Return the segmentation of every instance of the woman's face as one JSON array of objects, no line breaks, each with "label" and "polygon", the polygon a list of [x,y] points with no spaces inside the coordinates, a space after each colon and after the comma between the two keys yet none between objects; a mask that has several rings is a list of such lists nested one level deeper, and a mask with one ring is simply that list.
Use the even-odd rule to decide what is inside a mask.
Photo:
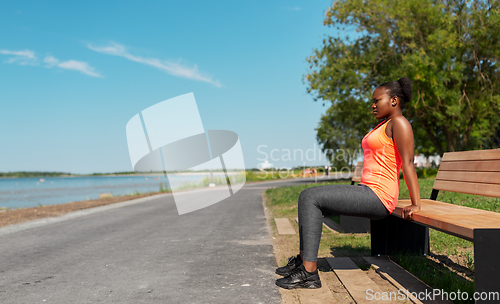
[{"label": "woman's face", "polygon": [[392,112],[394,108],[391,103],[391,97],[386,93],[387,89],[383,87],[379,87],[373,92],[372,103],[372,108],[374,116],[378,119],[383,119],[388,117]]}]

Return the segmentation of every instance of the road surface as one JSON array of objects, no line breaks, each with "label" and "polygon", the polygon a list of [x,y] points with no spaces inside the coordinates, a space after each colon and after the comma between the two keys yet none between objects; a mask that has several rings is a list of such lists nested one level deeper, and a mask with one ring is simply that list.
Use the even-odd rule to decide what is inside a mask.
[{"label": "road surface", "polygon": [[206,208],[179,216],[171,194],[151,197],[148,201],[110,208],[80,216],[18,231],[13,230],[0,236],[0,303],[227,303],[280,303],[280,295],[274,283],[276,265],[270,240],[270,236],[263,209],[261,195],[265,188],[297,184],[306,182],[300,179],[248,184],[228,199]]}]

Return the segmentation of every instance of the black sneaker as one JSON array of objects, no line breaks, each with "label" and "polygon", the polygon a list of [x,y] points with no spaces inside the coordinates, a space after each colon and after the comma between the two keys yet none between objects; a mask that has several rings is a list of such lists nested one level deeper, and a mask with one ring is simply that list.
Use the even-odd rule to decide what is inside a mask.
[{"label": "black sneaker", "polygon": [[287,276],[291,274],[292,271],[302,265],[302,260],[300,254],[295,257],[290,257],[288,260],[288,261],[287,265],[276,269],[276,274],[283,276]]},{"label": "black sneaker", "polygon": [[288,289],[305,288],[312,289],[321,288],[321,283],[319,275],[317,270],[311,273],[306,271],[303,265],[301,265],[293,271],[289,276],[276,280],[276,285],[283,288]]}]

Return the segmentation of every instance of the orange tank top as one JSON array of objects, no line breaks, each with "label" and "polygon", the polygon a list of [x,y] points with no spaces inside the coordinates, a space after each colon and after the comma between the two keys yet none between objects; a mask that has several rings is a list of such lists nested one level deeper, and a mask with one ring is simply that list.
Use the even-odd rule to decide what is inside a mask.
[{"label": "orange tank top", "polygon": [[402,162],[401,158],[393,141],[387,135],[385,131],[387,124],[390,120],[389,119],[386,123],[382,122],[373,130],[368,133],[362,140],[362,146],[364,153],[364,157],[363,170],[360,183],[365,185],[372,189],[377,196],[381,201],[389,212],[392,213],[396,206],[398,201],[399,191],[399,173],[401,168]]}]

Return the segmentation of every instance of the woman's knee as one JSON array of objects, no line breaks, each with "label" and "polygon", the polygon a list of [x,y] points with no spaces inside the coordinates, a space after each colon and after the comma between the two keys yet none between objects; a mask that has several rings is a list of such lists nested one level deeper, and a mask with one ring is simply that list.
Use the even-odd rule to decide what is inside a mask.
[{"label": "woman's knee", "polygon": [[300,210],[302,206],[302,208],[307,204],[309,204],[313,202],[313,198],[312,200],[313,195],[311,190],[313,189],[311,188],[310,188],[303,190],[299,195],[298,206]]},{"label": "woman's knee", "polygon": [[308,194],[308,193],[310,189],[306,189],[302,191],[301,191],[299,195],[299,200],[298,198],[299,203],[304,201],[307,200]]}]

